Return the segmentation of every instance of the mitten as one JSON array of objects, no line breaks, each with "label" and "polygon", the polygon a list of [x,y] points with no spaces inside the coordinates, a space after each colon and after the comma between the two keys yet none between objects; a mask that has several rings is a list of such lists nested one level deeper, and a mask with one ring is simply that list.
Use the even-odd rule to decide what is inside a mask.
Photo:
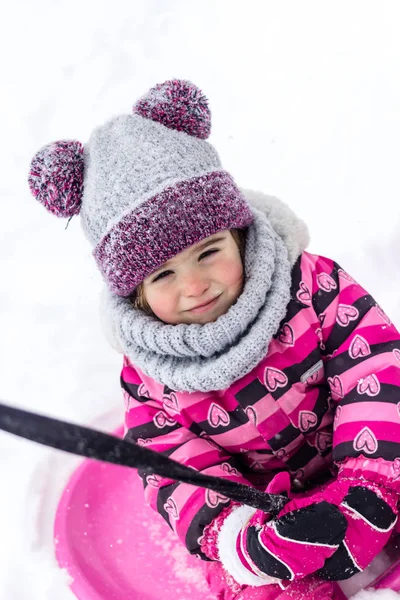
[{"label": "mitten", "polygon": [[[245,507],[238,508],[226,519],[220,533],[219,544],[220,557],[225,567],[240,584],[261,585],[276,580],[290,580],[299,579],[313,573],[326,580],[344,580],[365,568],[387,543],[397,519],[397,494],[381,485],[369,481],[340,477],[314,492],[298,495],[292,495],[291,499],[273,520],[268,514]],[[281,474],[280,486],[289,489],[288,474]],[[235,552],[228,552],[228,545],[234,545]],[[286,482],[281,478],[286,475]]]}]

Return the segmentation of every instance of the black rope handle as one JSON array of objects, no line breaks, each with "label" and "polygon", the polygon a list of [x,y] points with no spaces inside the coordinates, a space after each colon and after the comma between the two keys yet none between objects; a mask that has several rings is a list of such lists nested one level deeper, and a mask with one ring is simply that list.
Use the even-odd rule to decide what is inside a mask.
[{"label": "black rope handle", "polygon": [[147,474],[153,474],[215,491],[231,499],[269,513],[274,516],[281,510],[288,500],[286,496],[265,493],[248,486],[227,479],[202,474],[159,453],[100,431],[55,419],[5,405],[0,403],[0,429],[35,442],[77,455],[110,463],[138,469],[145,469]]}]

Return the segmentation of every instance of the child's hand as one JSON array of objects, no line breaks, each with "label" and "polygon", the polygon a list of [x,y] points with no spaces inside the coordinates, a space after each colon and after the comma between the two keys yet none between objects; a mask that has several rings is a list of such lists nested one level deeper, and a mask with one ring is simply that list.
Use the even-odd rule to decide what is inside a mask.
[{"label": "child's hand", "polygon": [[346,579],[365,568],[387,543],[397,519],[397,494],[369,481],[343,478],[338,479],[315,492],[292,498],[274,520],[268,520],[268,516],[258,510],[242,529],[237,539],[236,550],[242,565],[252,573],[261,577],[265,575],[285,579],[298,579],[315,572],[324,579],[335,580]]}]

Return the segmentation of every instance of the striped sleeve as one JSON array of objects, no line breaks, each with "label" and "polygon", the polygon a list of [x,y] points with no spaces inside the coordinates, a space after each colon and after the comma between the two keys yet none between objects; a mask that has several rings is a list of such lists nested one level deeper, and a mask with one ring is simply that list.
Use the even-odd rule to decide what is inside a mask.
[{"label": "striped sleeve", "polygon": [[365,474],[369,471],[372,479],[392,482],[395,488],[400,475],[400,335],[388,317],[372,297],[346,272],[337,263],[322,257],[315,257],[312,287],[312,299],[320,324],[319,336],[321,352],[325,363],[325,373],[336,408],[334,419],[333,458],[336,463],[344,463],[354,471]]},{"label": "striped sleeve", "polygon": [[[222,448],[206,437],[201,436],[201,430],[196,423],[182,425],[180,415],[177,409],[179,394],[164,387],[164,396],[159,399],[152,398],[136,370],[126,362],[121,374],[121,380],[126,408],[125,419],[125,439],[165,455],[204,474],[228,478],[234,481],[250,485],[235,467],[234,459]],[[148,473],[143,469],[138,471],[143,481],[145,500],[147,504],[161,515],[186,546],[189,552],[205,560],[209,560],[201,549],[202,536],[205,526],[210,524],[229,503],[227,498],[215,492]]]}]

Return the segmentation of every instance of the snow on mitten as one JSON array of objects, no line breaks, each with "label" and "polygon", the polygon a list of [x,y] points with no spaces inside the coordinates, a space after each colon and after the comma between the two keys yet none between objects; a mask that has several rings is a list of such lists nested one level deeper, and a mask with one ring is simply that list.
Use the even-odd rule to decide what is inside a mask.
[{"label": "snow on mitten", "polygon": [[[230,514],[221,530],[219,542],[221,560],[226,568],[238,582],[253,585],[263,585],[268,581],[300,579],[315,571],[322,579],[333,580],[346,579],[365,568],[387,543],[397,519],[397,494],[373,482],[340,477],[336,480],[311,493],[292,498],[274,519],[270,520],[268,515],[260,511],[244,514],[247,507],[241,507]],[[229,543],[234,546],[235,552],[228,552],[226,548]]]},{"label": "snow on mitten", "polygon": [[340,580],[347,579],[366,568],[386,545],[395,527],[398,516],[398,494],[392,490],[380,485],[365,480],[340,478],[338,480],[328,486],[324,494],[328,498],[332,493],[332,502],[338,502],[342,496],[339,508],[346,518],[348,525],[345,537],[338,549],[325,563],[324,567],[316,573],[325,580]]},{"label": "snow on mitten", "polygon": [[[324,501],[314,508],[305,511],[296,522],[296,533],[291,528],[291,537],[285,536],[285,528],[294,522],[292,516],[281,519],[272,519],[268,513],[243,505],[236,508],[225,518],[218,536],[218,555],[224,567],[239,584],[257,586],[281,584],[281,580],[287,580],[286,585],[296,577],[303,577],[323,566],[326,559],[336,551],[345,534],[346,520],[337,508]],[[286,472],[281,472],[275,476],[266,489],[270,494],[286,494],[290,499],[290,475]],[[311,529],[306,522],[307,533],[303,531],[305,519],[312,521]],[[304,568],[306,555],[308,569]],[[315,532],[319,531],[318,542]],[[301,545],[294,542],[297,538]],[[286,506],[291,505],[292,499]]]}]

